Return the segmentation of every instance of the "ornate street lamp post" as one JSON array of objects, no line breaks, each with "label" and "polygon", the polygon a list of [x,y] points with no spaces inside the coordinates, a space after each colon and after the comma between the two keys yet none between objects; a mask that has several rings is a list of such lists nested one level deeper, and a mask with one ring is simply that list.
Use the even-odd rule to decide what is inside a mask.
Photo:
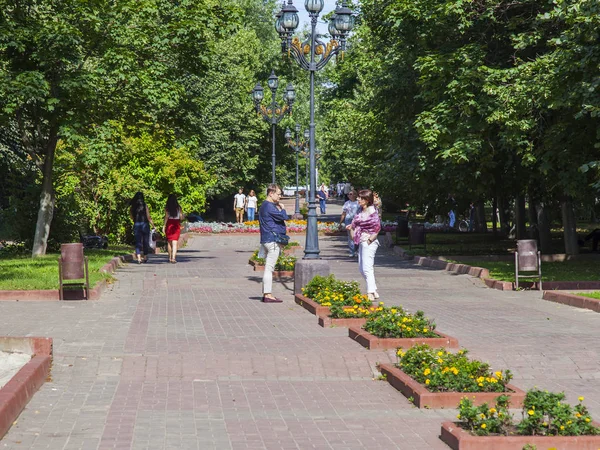
[{"label": "ornate street lamp post", "polygon": [[317,37],[316,28],[318,17],[324,6],[324,0],[305,0],[305,7],[311,19],[311,37],[302,43],[299,38],[292,36],[299,23],[298,11],[293,4],[293,0],[288,0],[286,4],[284,3],[276,21],[275,26],[282,40],[282,51],[293,57],[300,67],[308,71],[310,75],[310,102],[309,151],[310,184],[305,253],[304,259],[319,259],[318,229],[315,194],[316,190],[315,167],[316,162],[315,153],[314,90],[314,82],[315,72],[322,69],[332,57],[339,54],[342,58],[346,45],[346,39],[354,24],[354,18],[351,11],[347,6],[346,0],[342,0],[342,5],[338,6],[329,24],[328,30],[331,38],[327,44]]},{"label": "ornate street lamp post", "polygon": [[[305,150],[300,152],[300,156],[307,159],[306,160],[305,164],[306,178],[306,191],[305,193],[306,203],[308,206],[309,200],[309,188],[308,190],[309,182],[309,169],[308,165],[309,151]],[[317,162],[321,155],[320,150],[316,149],[315,152],[315,159]]]},{"label": "ornate street lamp post", "polygon": [[287,142],[291,149],[295,152],[296,156],[296,183],[295,206],[295,211],[294,218],[301,218],[300,210],[299,205],[299,191],[298,187],[299,181],[299,162],[298,160],[300,151],[308,144],[309,138],[309,129],[304,129],[303,138],[300,134],[301,125],[297,123],[295,126],[295,136],[296,137],[292,138],[292,133],[289,128],[286,129],[285,136]]},{"label": "ornate street lamp post", "polygon": [[273,70],[267,81],[268,86],[272,94],[272,98],[270,107],[266,107],[261,104],[264,97],[264,91],[259,82],[252,91],[252,96],[256,110],[263,118],[268,123],[272,125],[272,182],[274,185],[276,181],[275,170],[276,164],[275,141],[275,127],[282,119],[287,114],[291,114],[292,108],[295,98],[295,90],[290,82],[287,86],[283,98],[286,103],[282,108],[276,101],[276,94],[279,81]]}]

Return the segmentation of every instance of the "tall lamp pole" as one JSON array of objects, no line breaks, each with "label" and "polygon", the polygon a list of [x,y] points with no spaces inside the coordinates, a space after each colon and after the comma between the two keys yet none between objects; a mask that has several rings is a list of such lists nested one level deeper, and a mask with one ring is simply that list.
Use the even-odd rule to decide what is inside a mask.
[{"label": "tall lamp pole", "polygon": [[[309,188],[308,190],[309,182],[309,172],[308,163],[309,151],[305,150],[300,152],[300,154],[303,158],[307,158],[306,161],[305,165],[306,177],[306,186],[307,188],[305,194],[306,200],[307,205],[309,201]],[[317,148],[315,151],[315,159],[317,162],[321,155],[320,151]]]},{"label": "tall lamp pole", "polygon": [[309,143],[309,130],[305,128],[303,135],[300,135],[301,126],[297,123],[295,126],[295,135],[292,139],[292,133],[288,127],[286,130],[285,137],[290,148],[295,152],[296,158],[296,183],[295,206],[295,211],[294,218],[301,218],[299,203],[299,191],[298,187],[299,181],[299,154],[304,147]]},{"label": "tall lamp pole", "polygon": [[278,87],[278,77],[272,72],[267,81],[268,86],[272,94],[271,104],[268,108],[261,104],[264,97],[264,91],[259,82],[252,91],[252,96],[257,113],[261,115],[264,120],[271,125],[272,131],[272,183],[275,184],[276,180],[275,170],[276,164],[275,139],[275,127],[283,118],[287,114],[291,114],[292,108],[295,98],[295,91],[291,83],[288,83],[283,98],[286,103],[282,108],[276,101],[276,94]]},{"label": "tall lamp pole", "polygon": [[305,0],[305,7],[311,19],[311,37],[303,42],[297,37],[292,36],[299,23],[298,11],[293,4],[293,0],[288,0],[277,16],[275,26],[282,40],[282,52],[292,56],[302,69],[309,71],[310,77],[310,100],[309,151],[310,185],[305,252],[304,259],[318,259],[320,254],[319,245],[315,194],[316,190],[315,167],[316,163],[315,152],[314,91],[314,84],[315,72],[324,68],[331,58],[339,54],[342,58],[346,45],[346,39],[354,24],[354,18],[346,0],[342,0],[342,5],[338,6],[329,24],[328,30],[331,38],[327,44],[317,37],[316,28],[318,17],[324,6],[324,0]]}]

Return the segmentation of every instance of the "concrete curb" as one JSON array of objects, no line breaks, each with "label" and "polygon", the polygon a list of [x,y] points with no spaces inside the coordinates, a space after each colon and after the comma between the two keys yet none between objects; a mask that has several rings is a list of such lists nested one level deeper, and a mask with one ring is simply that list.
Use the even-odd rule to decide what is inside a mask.
[{"label": "concrete curb", "polygon": [[542,299],[571,306],[579,308],[588,309],[600,313],[600,300],[582,296],[562,292],[552,291],[544,291]]},{"label": "concrete curb", "polygon": [[47,379],[50,371],[52,356],[52,338],[28,337],[19,338],[13,337],[0,338],[4,348],[6,345],[11,346],[10,342],[17,343],[17,347],[22,347],[18,344],[28,343],[32,355],[32,359],[20,369],[0,391],[0,439],[4,436],[35,393]]}]

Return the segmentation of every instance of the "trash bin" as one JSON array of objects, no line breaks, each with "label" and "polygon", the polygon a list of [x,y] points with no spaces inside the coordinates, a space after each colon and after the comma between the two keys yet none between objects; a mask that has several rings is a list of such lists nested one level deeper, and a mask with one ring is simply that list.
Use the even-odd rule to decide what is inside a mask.
[{"label": "trash bin", "polygon": [[396,221],[397,219],[396,238],[399,239],[405,239],[409,237],[409,233],[408,220],[406,217],[401,216],[397,216]]},{"label": "trash bin", "polygon": [[415,246],[421,246],[426,247],[425,228],[424,224],[417,224],[413,223],[412,227],[410,228],[409,239],[409,243],[410,247]]}]

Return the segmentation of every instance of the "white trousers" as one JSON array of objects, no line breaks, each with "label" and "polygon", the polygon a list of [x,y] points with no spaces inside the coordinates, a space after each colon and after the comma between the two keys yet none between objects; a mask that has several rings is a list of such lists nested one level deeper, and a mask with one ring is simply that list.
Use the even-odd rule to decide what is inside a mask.
[{"label": "white trousers", "polygon": [[278,258],[280,253],[280,245],[274,242],[262,244],[262,251],[266,254],[265,261],[265,268],[263,276],[263,294],[272,294],[272,288],[273,272]]},{"label": "white trousers", "polygon": [[358,255],[358,259],[359,269],[367,284],[367,293],[375,293],[377,290],[374,273],[374,261],[376,252],[379,246],[378,240],[374,240],[369,246],[368,242],[362,242],[359,244]]}]

